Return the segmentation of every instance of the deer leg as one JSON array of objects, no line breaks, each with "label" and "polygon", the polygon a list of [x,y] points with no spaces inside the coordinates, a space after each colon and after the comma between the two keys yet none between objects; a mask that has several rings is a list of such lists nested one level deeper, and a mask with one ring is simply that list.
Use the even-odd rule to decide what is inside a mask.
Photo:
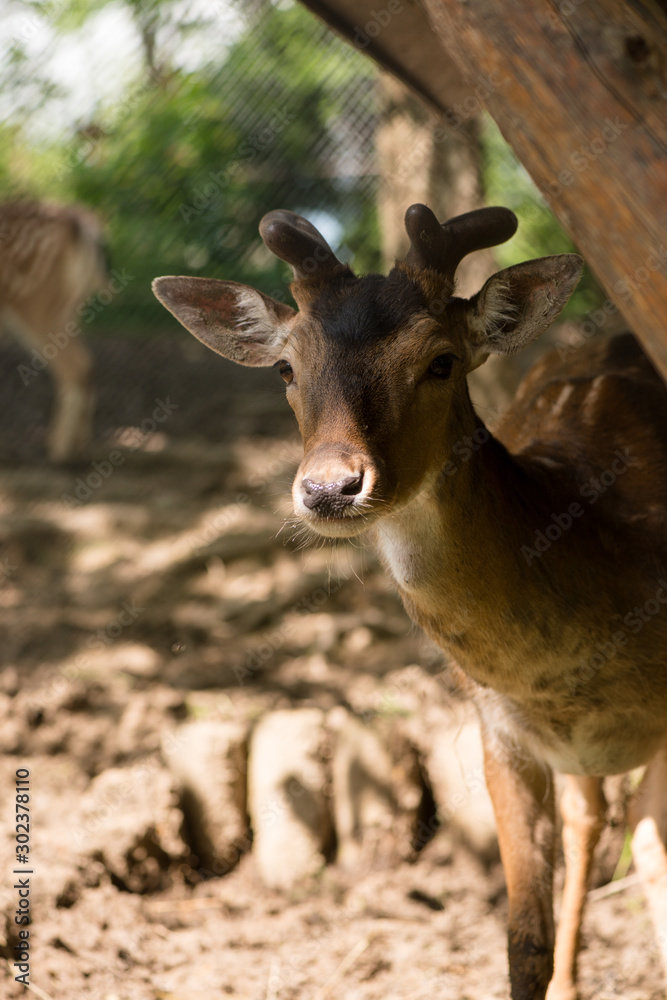
[{"label": "deer leg", "polygon": [[90,380],[91,360],[88,350],[80,342],[74,341],[67,345],[67,357],[62,359],[62,365],[50,364],[55,386],[55,401],[48,438],[48,451],[50,460],[54,462],[65,462],[75,458],[84,457],[92,439],[92,426],[94,403],[94,391]]},{"label": "deer leg", "polygon": [[487,785],[495,812],[501,857],[506,879],[509,902],[508,951],[512,1000],[544,1000],[552,974],[554,936],[553,917],[554,806],[553,783],[551,771],[521,750],[518,754],[502,745],[489,732],[483,736]]},{"label": "deer leg", "polygon": [[77,336],[68,336],[62,329],[64,322],[57,326],[61,331],[54,340],[37,332],[13,310],[5,309],[2,316],[3,324],[29,349],[35,349],[46,361],[54,384],[55,396],[47,443],[49,457],[52,462],[65,462],[85,455],[92,438],[92,424],[94,404],[94,392],[91,379],[92,359],[88,349]]},{"label": "deer leg", "polygon": [[71,337],[61,334],[66,339],[53,345],[55,349],[47,360],[55,389],[55,401],[50,423],[47,445],[50,460],[57,463],[85,457],[91,443],[94,402],[94,392],[91,379],[92,359],[90,352],[79,336]]},{"label": "deer leg", "polygon": [[667,748],[663,748],[649,764],[641,784],[629,807],[629,821],[633,830],[632,849],[634,863],[642,883],[657,936],[667,978],[667,853],[665,845],[667,834]]},{"label": "deer leg", "polygon": [[604,826],[606,807],[601,778],[568,775],[561,803],[561,811],[563,819],[563,844],[566,869],[565,882],[556,938],[554,974],[547,993],[547,1000],[576,1000],[576,962],[579,945],[580,930],[594,850]]}]

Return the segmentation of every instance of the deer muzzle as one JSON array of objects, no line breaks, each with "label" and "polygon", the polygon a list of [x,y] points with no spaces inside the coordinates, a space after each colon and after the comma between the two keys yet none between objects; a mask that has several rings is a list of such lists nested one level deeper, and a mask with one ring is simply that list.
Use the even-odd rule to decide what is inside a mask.
[{"label": "deer muzzle", "polygon": [[320,445],[305,457],[296,475],[293,487],[293,503],[297,517],[319,533],[328,536],[350,536],[360,533],[368,526],[372,491],[377,478],[371,461],[368,456],[344,446]]}]

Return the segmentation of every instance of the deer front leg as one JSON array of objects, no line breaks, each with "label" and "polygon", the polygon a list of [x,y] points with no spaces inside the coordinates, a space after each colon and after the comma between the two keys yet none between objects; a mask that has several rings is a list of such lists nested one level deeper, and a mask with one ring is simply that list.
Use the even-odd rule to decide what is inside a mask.
[{"label": "deer front leg", "polygon": [[48,449],[50,461],[58,463],[86,457],[91,442],[94,401],[91,373],[92,367],[92,357],[87,347],[79,340],[70,338],[49,362],[49,368],[54,381],[55,393],[54,406],[48,438]]},{"label": "deer front leg", "polygon": [[92,428],[95,397],[92,382],[92,357],[89,350],[76,335],[70,336],[63,331],[70,310],[65,308],[54,320],[54,327],[59,333],[55,340],[49,340],[45,331],[32,326],[13,309],[6,307],[0,311],[0,327],[8,330],[28,349],[34,349],[41,356],[46,358],[54,387],[54,400],[47,443],[49,457],[52,462],[58,463],[86,457],[92,438]]},{"label": "deer front leg", "polygon": [[508,950],[512,1000],[544,1000],[553,969],[554,928],[553,919],[554,806],[553,782],[551,771],[521,750],[515,750],[500,742],[490,733],[483,733],[486,781],[495,812],[501,857],[505,874],[509,903]]},{"label": "deer front leg", "polygon": [[553,979],[547,993],[547,1000],[576,1000],[576,962],[579,945],[580,930],[594,850],[604,826],[606,807],[601,778],[567,775],[566,785],[561,801],[561,810],[563,821],[563,843],[566,871],[560,918],[557,930]]},{"label": "deer front leg", "polygon": [[667,837],[667,749],[663,748],[649,764],[637,793],[630,805],[629,812],[630,825],[633,830],[632,849],[634,862],[642,883],[657,936],[667,979],[667,851],[665,845]]}]

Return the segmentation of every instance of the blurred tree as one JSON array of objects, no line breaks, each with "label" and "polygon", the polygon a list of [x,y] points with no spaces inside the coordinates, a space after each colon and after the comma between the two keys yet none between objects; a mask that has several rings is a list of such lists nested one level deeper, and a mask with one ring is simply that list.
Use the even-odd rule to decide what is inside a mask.
[{"label": "blurred tree", "polygon": [[[183,56],[189,36],[201,42],[216,29],[217,8],[190,7],[189,0],[122,0],[135,31],[142,60],[127,63],[121,98],[101,103],[60,140],[35,135],[34,117],[26,108],[45,107],[61,96],[39,59],[29,57],[25,26],[11,40],[9,61],[0,74],[0,97],[26,111],[6,116],[0,127],[0,182],[6,194],[21,192],[63,200],[80,200],[96,208],[107,220],[113,264],[133,277],[113,308],[114,328],[143,328],[164,324],[164,313],[150,294],[150,279],[160,273],[205,274],[250,283],[275,296],[284,295],[289,270],[265,249],[256,232],[260,217],[271,208],[287,207],[311,217],[345,260],[350,258],[359,272],[382,268],[376,208],[378,182],[373,143],[382,105],[376,92],[377,71],[370,62],[344,44],[300,6],[287,0],[240,0],[224,8],[234,28],[217,43],[215,60],[206,64]],[[534,192],[500,137],[489,131],[485,140],[485,186],[488,199],[515,208],[534,244],[522,256],[537,256],[569,247],[546,209],[536,205]],[[30,5],[31,18],[48,16],[48,31],[79,32],[109,4],[109,0],[38,0]],[[103,311],[97,322],[109,323],[112,312]]]},{"label": "blurred tree", "polygon": [[[251,283],[274,295],[285,295],[286,267],[265,249],[256,230],[261,216],[270,209],[285,206],[313,217],[344,256],[356,255],[355,265],[365,271],[379,267],[372,138],[375,125],[374,69],[362,56],[351,57],[348,48],[301,8],[263,3],[261,14],[223,51],[220,65],[208,65],[189,72],[168,63],[164,27],[174,19],[177,4],[127,0],[141,38],[145,62],[140,77],[128,81],[123,99],[113,106],[99,108],[94,120],[78,128],[69,142],[35,154],[52,181],[39,186],[62,198],[75,198],[93,206],[107,219],[113,264],[133,276],[116,308],[113,323],[134,326],[164,324],[164,314],[150,294],[150,278],[163,273],[205,274]],[[94,0],[80,0],[74,9],[63,10],[62,27],[75,28],[100,5]]]}]

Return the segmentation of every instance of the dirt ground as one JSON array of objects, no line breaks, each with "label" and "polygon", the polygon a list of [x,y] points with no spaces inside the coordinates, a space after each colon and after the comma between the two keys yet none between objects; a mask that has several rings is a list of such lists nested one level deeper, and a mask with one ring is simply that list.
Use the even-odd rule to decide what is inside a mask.
[{"label": "dirt ground", "polygon": [[[25,387],[16,372],[22,353],[12,344],[0,343],[0,369],[5,405],[0,416],[0,751],[2,875],[0,882],[0,997],[28,995],[15,978],[13,945],[17,944],[14,806],[16,769],[29,768],[31,800],[30,990],[36,997],[69,1000],[214,1000],[226,996],[249,1000],[399,1000],[479,1000],[508,997],[505,944],[506,895],[499,861],[476,852],[446,824],[419,853],[398,844],[400,859],[389,865],[372,862],[351,875],[333,860],[314,877],[287,892],[265,889],[251,849],[229,873],[216,877],[198,859],[165,760],[170,737],[185,719],[241,720],[250,726],[272,709],[317,707],[328,713],[341,705],[367,719],[400,719],[417,727],[451,699],[441,656],[412,627],[371,552],[360,546],[331,549],[305,546],[281,512],[299,453],[295,430],[275,374],[234,368],[186,338],[92,339],[99,388],[94,462],[59,470],[44,465],[42,445],[51,389],[43,373]],[[581,967],[581,999],[656,1000],[664,995],[655,943],[641,890],[632,884],[624,891],[592,899],[586,916]]]}]

